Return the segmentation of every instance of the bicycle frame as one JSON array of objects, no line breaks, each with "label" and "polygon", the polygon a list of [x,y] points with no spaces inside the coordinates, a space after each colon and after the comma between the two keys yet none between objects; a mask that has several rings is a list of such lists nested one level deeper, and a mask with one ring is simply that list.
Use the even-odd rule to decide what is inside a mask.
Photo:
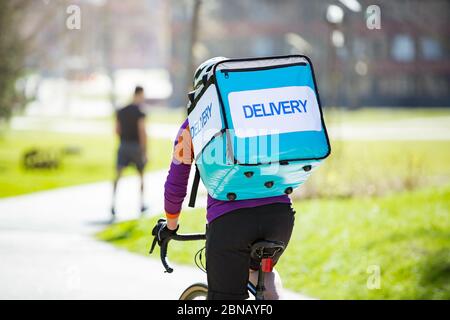
[{"label": "bicycle frame", "polygon": [[[163,265],[166,273],[172,273],[173,270],[168,263],[167,258],[167,253],[168,245],[171,240],[182,241],[187,241],[206,240],[206,234],[195,233],[197,234],[176,234],[171,237],[164,240],[160,245],[160,258]],[[256,300],[264,300],[264,273],[261,267],[258,271],[258,279],[257,286],[253,285],[249,280],[247,286],[247,290],[254,296]],[[149,253],[152,253],[156,244],[156,235]]]}]

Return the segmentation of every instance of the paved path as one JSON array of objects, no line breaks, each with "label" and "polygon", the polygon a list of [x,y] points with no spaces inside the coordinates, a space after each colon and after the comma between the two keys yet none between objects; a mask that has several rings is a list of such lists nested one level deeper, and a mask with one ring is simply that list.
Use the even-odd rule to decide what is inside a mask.
[{"label": "paved path", "polygon": [[[27,299],[176,299],[187,285],[197,281],[205,281],[205,275],[196,268],[188,266],[176,266],[173,274],[165,274],[159,261],[130,253],[94,239],[92,234],[105,226],[109,219],[108,205],[112,188],[108,182],[98,183],[43,192],[0,200],[0,299],[20,298]],[[138,185],[136,177],[129,177],[124,179],[119,186],[118,207],[118,219],[123,220],[136,218],[138,209]],[[161,171],[147,175],[147,198],[150,205],[150,214],[160,213],[162,209],[162,186],[167,172]],[[285,292],[284,298],[297,299],[306,297],[289,292]],[[198,203],[205,203],[200,196]]]}]

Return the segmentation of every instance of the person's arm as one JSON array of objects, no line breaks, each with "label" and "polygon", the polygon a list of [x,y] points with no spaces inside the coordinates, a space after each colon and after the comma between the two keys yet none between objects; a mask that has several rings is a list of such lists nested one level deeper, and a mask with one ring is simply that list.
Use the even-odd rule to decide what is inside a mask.
[{"label": "person's arm", "polygon": [[182,125],[175,141],[173,156],[168,175],[166,180],[164,196],[165,198],[165,209],[168,229],[173,230],[177,229],[179,215],[181,211],[183,201],[187,193],[187,187],[193,159],[192,148],[192,141],[187,120]]},{"label": "person's arm", "polygon": [[146,130],[145,117],[142,117],[138,119],[138,130],[139,142],[143,155],[146,155],[147,153],[147,135]]}]

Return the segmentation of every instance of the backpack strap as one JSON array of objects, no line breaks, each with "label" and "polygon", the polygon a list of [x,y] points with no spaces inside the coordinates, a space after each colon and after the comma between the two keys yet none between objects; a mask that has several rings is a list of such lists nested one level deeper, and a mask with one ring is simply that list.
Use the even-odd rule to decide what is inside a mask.
[{"label": "backpack strap", "polygon": [[194,180],[192,185],[189,203],[188,206],[194,208],[195,206],[196,199],[200,180],[200,174],[197,165],[196,166]]}]

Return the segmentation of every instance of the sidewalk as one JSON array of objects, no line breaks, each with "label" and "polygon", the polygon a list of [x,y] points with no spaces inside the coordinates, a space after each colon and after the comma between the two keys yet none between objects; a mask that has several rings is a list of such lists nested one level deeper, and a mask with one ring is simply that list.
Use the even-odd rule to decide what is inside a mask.
[{"label": "sidewalk", "polygon": [[[165,274],[158,259],[151,259],[124,251],[94,239],[93,233],[103,228],[109,220],[109,204],[111,196],[111,184],[106,182],[60,189],[0,200],[0,299],[177,299],[184,288],[194,282],[205,281],[205,275],[195,267],[174,265],[175,272],[171,274]],[[138,218],[138,182],[136,177],[127,177],[120,182],[117,203],[118,221]],[[147,188],[146,198],[150,206],[149,214],[159,214],[163,208],[163,185],[167,171],[159,171],[146,175]],[[283,297],[290,299],[301,299],[305,297],[287,291]],[[204,199],[198,198],[198,205],[205,204]]]}]

